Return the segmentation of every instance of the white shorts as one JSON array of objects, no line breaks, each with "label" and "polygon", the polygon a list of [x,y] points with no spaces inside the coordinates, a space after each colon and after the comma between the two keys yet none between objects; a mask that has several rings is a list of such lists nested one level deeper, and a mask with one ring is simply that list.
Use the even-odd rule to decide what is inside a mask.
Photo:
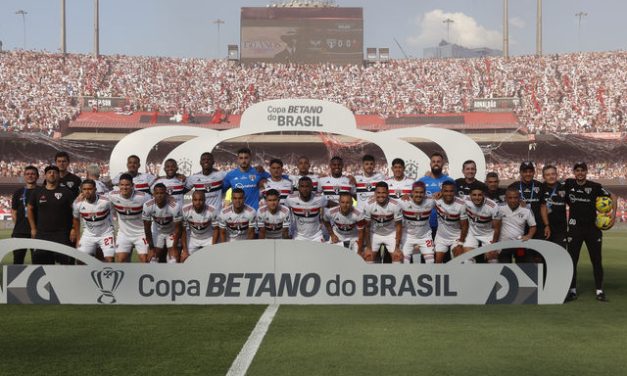
[{"label": "white shorts", "polygon": [[148,245],[144,235],[139,235],[136,237],[132,238],[120,232],[118,232],[116,253],[130,253],[133,247],[136,249],[137,253],[143,255],[147,254],[148,250]]},{"label": "white shorts", "polygon": [[396,237],[394,233],[390,235],[385,235],[371,234],[371,244],[373,252],[378,252],[381,246],[384,245],[389,253],[395,252],[396,242]]},{"label": "white shorts", "polygon": [[480,246],[488,245],[492,243],[492,239],[493,237],[492,235],[486,236],[475,236],[469,232],[466,238],[464,245],[465,248],[477,248]]},{"label": "white shorts", "polygon": [[329,244],[337,246],[347,249],[348,249],[356,253],[358,253],[358,243],[356,238],[354,239],[349,238],[345,239],[339,238],[340,240],[336,243],[331,243],[331,240],[328,241],[328,245]]},{"label": "white shorts", "polygon": [[154,231],[153,232],[153,241],[154,247],[158,249],[161,248],[172,248],[174,245],[173,236],[175,235],[172,233],[161,233]]},{"label": "white shorts", "polygon": [[431,231],[423,238],[418,238],[411,236],[407,236],[402,239],[402,244],[401,249],[405,257],[418,253],[417,250],[423,255],[429,254],[433,254],[434,252],[433,240],[431,236]]},{"label": "white shorts", "polygon": [[212,237],[209,237],[205,239],[201,239],[195,238],[190,236],[188,239],[188,244],[187,248],[190,255],[204,247],[212,245]]},{"label": "white shorts", "polygon": [[82,252],[91,255],[95,255],[97,248],[101,249],[105,257],[114,257],[115,251],[115,241],[113,233],[109,233],[100,237],[84,236],[81,237],[77,249]]},{"label": "white shorts", "polygon": [[444,253],[448,252],[457,245],[458,241],[457,239],[453,240],[447,239],[440,237],[436,234],[435,241],[434,239],[435,247],[435,252],[438,253]]},{"label": "white shorts", "polygon": [[307,237],[300,235],[295,235],[294,240],[307,241],[320,242],[324,242],[324,238],[323,237],[322,232],[320,232],[318,233],[312,237]]}]

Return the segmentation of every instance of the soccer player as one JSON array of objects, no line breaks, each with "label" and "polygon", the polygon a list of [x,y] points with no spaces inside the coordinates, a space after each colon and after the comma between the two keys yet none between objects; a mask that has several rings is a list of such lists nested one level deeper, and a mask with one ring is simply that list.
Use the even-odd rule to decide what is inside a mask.
[{"label": "soccer player", "polygon": [[[364,208],[364,216],[367,222],[365,236],[366,242],[364,254],[364,258],[366,262],[370,263],[374,262],[375,254],[379,252],[381,246],[384,246],[386,251],[391,253],[393,263],[400,263],[403,259],[403,254],[400,248],[402,237],[402,220],[403,218],[401,206],[397,201],[389,197],[389,191],[387,183],[380,182],[376,184],[375,195]],[[384,260],[384,255],[382,252],[379,259]]]},{"label": "soccer player", "polygon": [[[532,212],[536,221],[537,229],[534,235],[535,239],[545,239],[544,231],[546,226],[549,226],[548,219],[546,215],[546,210],[541,208],[545,205],[544,194],[542,190],[542,183],[535,179],[535,167],[532,161],[523,161],[520,166],[520,180],[511,184],[508,188],[511,187],[518,189],[521,199],[525,206],[528,206]],[[540,254],[532,250],[524,250],[526,262],[542,262],[542,258]]]},{"label": "soccer player", "polygon": [[[484,185],[480,184],[474,184],[469,187],[470,195],[465,198],[465,203],[469,224],[469,229],[468,234],[464,243],[464,252],[468,252],[480,246],[496,243],[500,239],[501,223],[501,219],[499,215],[498,205],[493,201],[485,197],[484,193],[485,189]],[[485,254],[488,263],[498,263],[498,251],[491,251]]]},{"label": "soccer player", "polygon": [[151,198],[149,194],[142,191],[135,190],[133,183],[134,179],[132,175],[125,173],[118,177],[117,189],[109,192],[108,197],[112,204],[118,220],[118,228],[116,240],[115,262],[129,262],[132,249],[134,248],[138,254],[139,260],[144,263],[148,262],[148,241],[144,229],[144,225],[142,217],[143,207],[146,202]]},{"label": "soccer player", "polygon": [[[87,179],[82,182],[81,187],[82,199],[76,200],[73,205],[73,230],[79,239],[78,246],[78,250],[84,253],[94,256],[99,247],[102,251],[105,261],[110,262],[114,262],[115,250],[114,230],[111,215],[112,202],[105,196],[97,194],[97,189],[96,182],[91,179]],[[83,232],[80,237],[81,221],[83,225]]]},{"label": "soccer player", "polygon": [[217,213],[221,212],[224,198],[224,194],[222,190],[223,186],[223,181],[225,177],[226,173],[215,169],[213,164],[215,163],[213,154],[209,152],[204,152],[200,158],[201,172],[191,175],[186,181],[186,188],[189,190],[201,191],[205,193],[205,203],[214,208]]},{"label": "soccer player", "polygon": [[[521,207],[520,202],[520,194],[518,188],[510,186],[506,191],[506,205],[498,205],[499,215],[502,221],[499,241],[516,240],[526,241],[533,238],[536,231],[536,221],[530,209],[526,207]],[[516,253],[518,249],[504,249],[499,253],[498,260],[502,263],[512,263],[512,255],[516,260],[516,262],[524,262],[524,258],[520,258]]]},{"label": "soccer player", "polygon": [[499,187],[500,180],[498,174],[495,172],[490,172],[486,174],[486,180],[485,182],[487,187],[486,196],[487,197],[495,202],[500,205],[505,205],[506,201],[505,196],[506,189]]},{"label": "soccer player", "polygon": [[312,181],[313,191],[318,193],[319,187],[319,176],[310,172],[310,163],[309,158],[305,156],[301,156],[298,160],[297,165],[298,171],[298,175],[291,175],[290,177],[293,187],[292,192],[297,192],[299,187],[299,182],[300,178],[305,176],[309,177]]},{"label": "soccer player", "polygon": [[414,181],[413,179],[410,179],[405,176],[405,164],[404,160],[399,158],[395,158],[392,162],[392,167],[393,177],[386,180],[386,182],[388,185],[390,198],[396,199],[398,200],[402,198],[407,199],[412,192],[412,188]]},{"label": "soccer player", "polygon": [[242,188],[236,188],[232,190],[231,199],[231,204],[223,208],[218,218],[219,223],[220,239],[220,243],[250,239],[254,239],[256,212],[253,208],[245,203],[246,199],[245,192]]},{"label": "soccer player", "polygon": [[294,224],[293,235],[293,239],[298,240],[306,240],[318,242],[323,242],[323,235],[321,225],[321,221],[324,209],[327,205],[327,201],[325,197],[314,192],[311,178],[305,176],[300,178],[298,192],[288,196],[285,205],[290,208]]},{"label": "soccer player", "polygon": [[437,213],[438,227],[438,231],[434,239],[436,263],[443,263],[448,252],[452,252],[452,256],[455,257],[464,253],[463,245],[467,237],[469,225],[464,200],[456,195],[456,187],[454,181],[443,181],[441,189],[441,197],[435,201],[435,209]]},{"label": "soccer player", "polygon": [[195,190],[192,194],[192,202],[182,208],[182,218],[184,226],[189,229],[189,235],[184,227],[181,236],[182,249],[181,258],[182,263],[192,254],[203,247],[218,243],[219,237],[219,227],[217,219],[218,212],[211,206],[206,203],[205,198],[205,192],[200,190]]},{"label": "soccer player", "polygon": [[156,177],[149,173],[143,173],[139,172],[139,167],[141,166],[139,157],[135,155],[132,155],[127,158],[127,172],[121,173],[114,177],[111,182],[115,186],[119,185],[119,180],[122,174],[128,174],[132,177],[133,181],[133,186],[135,191],[143,192],[149,194],[151,193],[150,189]]},{"label": "soccer player", "polygon": [[324,211],[323,221],[327,231],[330,235],[329,243],[338,245],[351,250],[363,257],[364,232],[365,220],[361,211],[353,207],[353,198],[347,191],[340,194],[339,205]]},{"label": "soccer player", "polygon": [[265,205],[258,209],[256,221],[259,232],[259,239],[289,239],[289,230],[291,226],[291,217],[289,208],[280,203],[280,198],[281,194],[275,189],[270,189],[265,192]]},{"label": "soccer player", "polygon": [[546,211],[549,226],[544,226],[544,238],[559,245],[565,249],[568,247],[567,240],[567,222],[566,199],[567,192],[564,182],[558,182],[556,166],[547,165],[542,168],[543,180],[544,180],[541,191],[543,192],[545,204],[541,211]]},{"label": "soccer player", "polygon": [[385,176],[379,172],[375,172],[375,158],[371,155],[363,155],[362,161],[363,175],[359,175],[355,176],[356,185],[356,192],[357,208],[362,211],[369,199],[373,197],[376,184],[381,181],[385,181]]},{"label": "soccer player", "polygon": [[[39,177],[39,170],[34,166],[30,165],[24,168],[23,176],[24,182],[24,187],[17,189],[12,196],[11,213],[14,226],[11,236],[13,238],[31,238],[31,231],[27,216],[28,205],[31,194],[37,189],[37,181]],[[13,251],[14,264],[23,264],[26,253],[26,249],[20,249]]]},{"label": "soccer player", "polygon": [[[454,180],[447,175],[443,173],[444,161],[444,156],[440,153],[436,152],[430,155],[430,174],[420,178],[419,181],[424,183],[426,187],[426,195],[430,198],[435,194],[441,191],[443,183],[447,181],[454,182]],[[434,209],[430,217],[429,222],[434,238],[437,234],[438,222],[436,210]]]},{"label": "soccer player", "polygon": [[342,192],[347,192],[354,196],[355,190],[354,184],[349,177],[343,175],[343,161],[340,157],[336,156],[330,160],[330,166],[331,176],[320,177],[320,190],[328,202],[328,207],[337,206],[339,203],[339,194]]},{"label": "soccer player", "polygon": [[238,150],[237,154],[239,167],[232,170],[227,173],[224,179],[223,191],[225,192],[230,188],[239,188],[243,190],[245,198],[245,204],[256,210],[258,209],[260,196],[259,191],[260,185],[263,179],[267,179],[270,175],[266,172],[259,172],[258,170],[251,166],[251,151],[247,148],[243,148]]},{"label": "soccer player", "polygon": [[477,185],[485,191],[485,184],[476,179],[476,174],[477,170],[475,161],[471,160],[468,160],[463,163],[462,172],[465,178],[459,178],[455,180],[457,188],[457,195],[463,198],[469,195],[471,186],[475,186]]},{"label": "soccer player", "polygon": [[[45,167],[45,181],[43,186],[36,189],[30,196],[27,216],[31,231],[31,238],[45,240],[73,247],[75,246],[77,234],[72,230],[72,207],[74,199],[74,193],[67,188],[59,185],[59,169],[56,165]],[[53,264],[57,261],[61,264],[73,264],[74,260],[67,256],[44,250],[32,250],[32,264]]]},{"label": "soccer player", "polygon": [[412,187],[411,195],[411,199],[406,201],[400,202],[402,210],[403,220],[403,226],[402,244],[401,248],[404,258],[404,263],[421,263],[420,254],[424,257],[425,263],[429,264],[434,263],[434,248],[432,235],[428,220],[434,207],[434,201],[430,198],[426,198],[426,185],[422,182],[415,182]]},{"label": "soccer player", "polygon": [[[157,183],[153,188],[153,198],[147,201],[143,206],[142,218],[144,222],[144,230],[148,245],[149,250],[148,259],[153,263],[157,263],[162,254],[167,253],[167,263],[177,263],[180,259],[180,255],[177,246],[181,235],[182,227],[182,217],[181,208],[176,199],[172,197],[168,194],[166,186],[162,183]],[[154,233],[152,226],[155,222]]]},{"label": "soccer player", "polygon": [[178,174],[178,166],[175,160],[170,158],[164,162],[164,170],[167,176],[158,178],[152,184],[151,190],[154,195],[154,187],[158,184],[163,184],[166,188],[168,195],[176,200],[179,206],[182,207],[184,203],[184,195],[188,190],[186,187],[186,183],[180,180],[180,176]]},{"label": "soccer player", "polygon": [[75,198],[78,196],[81,182],[81,178],[74,174],[68,171],[70,160],[69,154],[65,152],[61,151],[55,155],[55,164],[59,169],[59,186],[66,187],[73,192],[73,197]]},{"label": "soccer player", "polygon": [[272,159],[269,166],[270,172],[270,177],[264,182],[263,195],[265,198],[267,191],[271,190],[275,190],[279,192],[280,196],[280,203],[284,204],[286,198],[292,191],[292,182],[289,180],[283,177],[283,162],[279,159]]},{"label": "soccer player", "polygon": [[94,181],[96,185],[96,193],[102,195],[103,195],[109,192],[109,188],[100,180],[100,167],[96,164],[92,164],[87,167],[86,172],[86,178]]},{"label": "soccer player", "polygon": [[596,291],[596,299],[601,302],[607,302],[608,300],[603,290],[602,243],[602,232],[595,226],[596,216],[596,198],[601,197],[611,197],[613,203],[612,208],[612,218],[610,224],[610,228],[614,225],[617,211],[617,198],[598,183],[587,180],[587,165],[583,162],[576,162],[573,168],[574,178],[566,179],[565,183],[567,202],[569,206],[569,218],[568,222],[569,242],[568,250],[574,263],[574,271],[570,289],[565,301],[571,301],[577,299],[576,283],[578,262],[582,244],[586,243],[593,269]]}]

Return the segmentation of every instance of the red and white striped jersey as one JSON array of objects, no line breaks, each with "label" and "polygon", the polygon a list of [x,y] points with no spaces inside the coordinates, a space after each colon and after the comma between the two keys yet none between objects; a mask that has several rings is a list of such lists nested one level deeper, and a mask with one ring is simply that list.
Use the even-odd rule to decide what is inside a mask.
[{"label": "red and white striped jersey", "polygon": [[151,194],[154,190],[154,186],[159,183],[165,184],[167,192],[171,197],[175,198],[178,204],[182,207],[184,200],[184,195],[186,191],[185,183],[180,180],[176,177],[171,178],[163,177],[155,180],[151,186]]},{"label": "red and white striped jersey", "polygon": [[151,199],[144,204],[142,215],[142,219],[145,221],[152,221],[158,233],[165,234],[172,234],[174,231],[175,223],[182,221],[181,207],[173,197],[169,197],[166,203],[163,207],[159,207],[156,203],[154,199]]},{"label": "red and white striped jersey", "polygon": [[118,233],[123,234],[132,239],[139,237],[144,237],[144,227],[142,217],[143,206],[146,201],[150,200],[150,195],[140,191],[134,191],[130,197],[128,198],[123,197],[117,189],[108,193],[108,197],[112,204],[118,220]]},{"label": "red and white striped jersey", "polygon": [[199,239],[203,240],[211,238],[213,234],[212,229],[218,227],[217,217],[218,213],[212,206],[205,204],[200,213],[196,211],[191,203],[184,206],[182,210],[182,218],[183,222],[190,230],[190,235],[192,239]]},{"label": "red and white striped jersey", "polygon": [[226,229],[227,241],[246,240],[249,228],[254,228],[255,225],[256,213],[255,209],[247,205],[245,205],[242,211],[238,213],[234,210],[232,205],[226,206],[228,207],[223,208],[218,218],[220,229]]},{"label": "red and white striped jersey", "polygon": [[74,202],[73,207],[73,217],[82,219],[83,226],[83,236],[100,237],[113,234],[113,225],[111,217],[111,209],[112,205],[110,200],[104,196],[97,195],[96,200],[92,203],[85,200]]},{"label": "red and white striped jersey", "polygon": [[222,208],[224,196],[222,190],[223,182],[226,172],[216,170],[207,175],[205,175],[201,172],[191,175],[186,181],[186,188],[189,190],[195,189],[194,190],[205,192],[205,203],[215,209],[218,214]]},{"label": "red and white striped jersey", "polygon": [[351,183],[348,177],[344,176],[338,177],[327,176],[321,178],[319,183],[320,191],[325,197],[328,201],[333,201],[339,204],[339,194],[345,192],[352,194],[356,193],[355,192],[355,187]]},{"label": "red and white striped jersey", "polygon": [[358,209],[363,210],[369,199],[374,196],[374,193],[377,183],[386,180],[384,175],[380,173],[376,173],[369,177],[362,175],[355,176],[356,183],[355,190],[356,191],[357,207]]},{"label": "red and white striped jersey", "polygon": [[280,195],[280,204],[284,204],[286,199],[292,192],[292,182],[287,179],[283,179],[276,181],[269,177],[265,183],[262,193],[263,198],[265,198],[265,195],[268,190],[273,189],[277,190]]},{"label": "red and white striped jersey", "polygon": [[340,241],[356,240],[358,237],[358,230],[363,229],[366,223],[363,213],[360,210],[352,208],[347,215],[342,213],[339,206],[334,207],[324,211],[324,220],[331,224],[333,233],[338,237]]},{"label": "red and white striped jersey", "polygon": [[447,241],[455,241],[459,239],[461,234],[461,226],[460,221],[469,219],[466,212],[466,207],[463,199],[459,197],[455,197],[452,203],[447,203],[442,199],[435,200],[435,205],[438,223],[437,233],[437,237]]},{"label": "red and white striped jersey", "polygon": [[267,206],[260,207],[257,213],[257,217],[256,221],[258,229],[265,228],[265,239],[282,239],[283,229],[289,229],[291,224],[291,216],[289,208],[283,205],[279,205],[275,213],[270,212]]},{"label": "red and white striped jersey", "polygon": [[492,236],[493,232],[492,221],[495,219],[500,219],[500,216],[498,206],[495,202],[485,197],[483,204],[477,207],[467,195],[464,201],[469,222],[469,232],[475,236]]},{"label": "red and white striped jersey", "polygon": [[295,193],[289,196],[286,201],[286,206],[290,208],[295,226],[294,238],[316,239],[322,236],[321,219],[321,213],[327,205],[327,201],[325,197],[312,192],[310,199],[306,202],[301,198],[299,193]]},{"label": "red and white striped jersey", "polygon": [[402,208],[403,218],[403,231],[404,235],[408,235],[417,238],[423,238],[428,234],[430,234],[431,228],[429,224],[429,219],[433,208],[435,204],[433,200],[425,197],[419,205],[412,200],[400,202]]},{"label": "red and white striped jersey", "polygon": [[394,178],[390,178],[386,180],[389,188],[389,197],[395,199],[399,199],[403,196],[407,195],[408,197],[411,193],[414,181],[413,179],[405,178],[401,180],[397,180]]},{"label": "red and white striped jersey", "polygon": [[377,203],[375,198],[373,197],[368,202],[364,209],[364,216],[370,225],[371,233],[383,236],[389,236],[395,234],[397,222],[401,222],[403,218],[402,214],[402,210],[399,202],[393,199],[388,199],[387,203],[382,206]]},{"label": "red and white striped jersey", "polygon": [[[146,193],[150,194],[151,193],[150,189],[156,177],[151,174],[147,173],[138,173],[133,179],[134,189],[137,191]],[[124,173],[120,173],[112,179],[112,184],[116,187],[119,183],[119,178]]]}]

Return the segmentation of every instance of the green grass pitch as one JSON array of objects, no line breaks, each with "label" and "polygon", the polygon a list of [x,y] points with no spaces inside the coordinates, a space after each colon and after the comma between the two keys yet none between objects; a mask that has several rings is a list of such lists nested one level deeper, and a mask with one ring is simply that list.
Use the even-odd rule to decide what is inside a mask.
[{"label": "green grass pitch", "polygon": [[[615,229],[604,234],[604,256],[606,291],[611,303],[596,303],[587,251],[583,250],[580,265],[579,301],[559,306],[281,306],[249,370],[248,375],[476,375],[618,375],[625,374],[625,357],[627,345],[627,251],[624,246],[627,231]],[[89,375],[160,375],[225,374],[265,308],[261,306],[0,306],[0,375]],[[9,235],[0,231],[0,238]]]}]

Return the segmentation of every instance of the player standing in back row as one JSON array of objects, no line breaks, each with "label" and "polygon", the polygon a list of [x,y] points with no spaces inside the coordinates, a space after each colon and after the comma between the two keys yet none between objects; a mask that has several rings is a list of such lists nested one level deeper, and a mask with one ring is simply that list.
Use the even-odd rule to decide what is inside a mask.
[{"label": "player standing in back row", "polygon": [[569,211],[569,245],[568,250],[574,263],[574,271],[571,286],[565,301],[571,301],[577,298],[576,284],[577,276],[577,266],[582,244],[586,243],[592,265],[596,291],[596,300],[603,302],[608,301],[603,289],[602,244],[602,232],[596,226],[596,198],[601,197],[611,197],[613,213],[610,228],[614,225],[616,217],[617,199],[615,195],[610,193],[598,183],[587,180],[587,165],[583,162],[578,162],[573,166],[574,178],[565,180],[565,186]]},{"label": "player standing in back row", "polygon": [[205,196],[205,203],[215,209],[218,214],[221,211],[224,198],[223,190],[222,192],[223,183],[226,173],[223,171],[216,170],[214,167],[214,157],[212,153],[208,152],[202,153],[200,158],[201,172],[191,175],[186,181],[186,187],[188,190],[192,190],[204,192]]},{"label": "player standing in back row", "polygon": [[362,162],[363,174],[355,176],[356,186],[356,191],[357,209],[362,210],[366,205],[369,199],[374,196],[375,187],[378,182],[385,181],[385,176],[379,172],[375,172],[375,158],[371,155],[363,155]]}]

